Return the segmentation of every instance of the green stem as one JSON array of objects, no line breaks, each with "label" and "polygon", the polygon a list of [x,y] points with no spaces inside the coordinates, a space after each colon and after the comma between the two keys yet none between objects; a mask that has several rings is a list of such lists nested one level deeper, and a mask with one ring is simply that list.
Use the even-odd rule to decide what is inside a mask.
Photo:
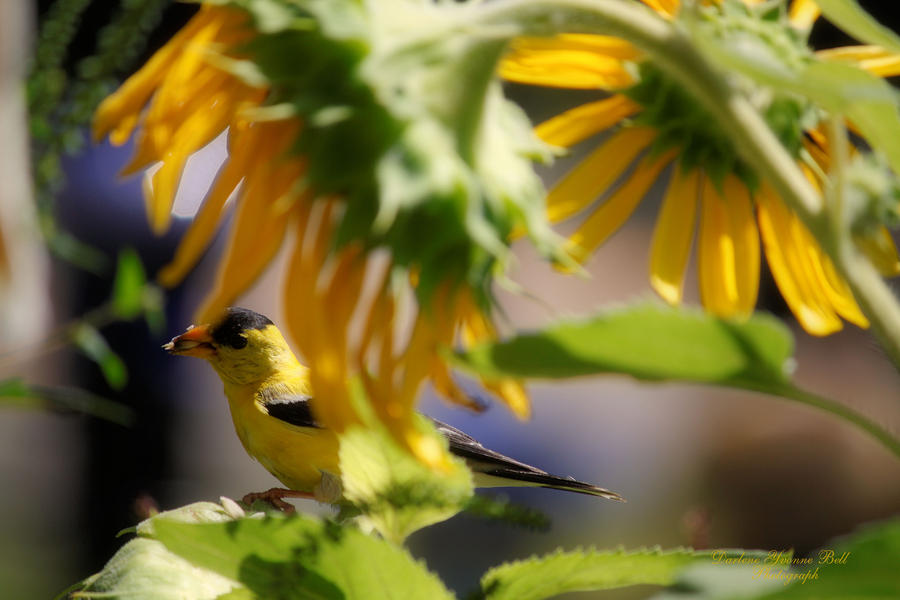
[{"label": "green stem", "polygon": [[729,83],[727,77],[704,57],[677,23],[671,23],[641,4],[619,0],[501,0],[474,8],[471,14],[477,22],[507,25],[516,30],[511,35],[551,35],[564,32],[582,32],[612,35],[627,40],[646,53],[650,59],[689,90],[734,141],[744,160],[775,188],[779,195],[798,215],[818,240],[850,287],[861,309],[870,321],[872,330],[898,370],[900,370],[900,305],[888,286],[867,258],[858,250],[847,232],[836,235],[819,196],[761,116],[747,99]]},{"label": "green stem", "polygon": [[817,409],[829,413],[867,433],[873,437],[900,459],[900,441],[894,434],[862,414],[843,404],[817,395],[796,387],[790,384],[773,386],[765,385],[754,386],[748,385],[744,387],[758,391],[779,396]]}]

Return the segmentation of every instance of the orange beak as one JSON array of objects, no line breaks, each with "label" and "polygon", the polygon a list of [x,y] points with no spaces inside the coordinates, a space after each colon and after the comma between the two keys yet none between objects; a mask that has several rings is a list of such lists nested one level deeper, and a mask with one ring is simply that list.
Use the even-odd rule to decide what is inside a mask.
[{"label": "orange beak", "polygon": [[216,352],[210,332],[210,325],[190,326],[185,333],[175,337],[169,342],[161,347],[172,355],[191,356],[201,358],[209,358],[215,355]]}]

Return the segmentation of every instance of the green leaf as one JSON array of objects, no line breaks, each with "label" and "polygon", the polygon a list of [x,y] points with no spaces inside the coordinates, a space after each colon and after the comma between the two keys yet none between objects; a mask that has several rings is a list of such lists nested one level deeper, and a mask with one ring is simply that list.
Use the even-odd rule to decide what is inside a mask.
[{"label": "green leaf", "polygon": [[94,327],[84,322],[80,322],[72,329],[72,339],[76,346],[89,358],[99,366],[109,386],[115,390],[122,390],[127,382],[127,370],[123,361],[114,353],[98,330]]},{"label": "green leaf", "polygon": [[135,251],[129,248],[120,252],[113,287],[113,296],[112,300],[113,310],[117,317],[127,320],[133,319],[143,312],[143,300],[146,277],[144,269],[140,259]]},{"label": "green leaf", "polygon": [[17,377],[10,378],[0,381],[0,399],[6,400],[23,399],[30,397],[32,395],[30,390],[23,380]]},{"label": "green leaf", "polygon": [[477,346],[457,357],[461,365],[479,374],[494,378],[505,376],[541,378],[561,378],[608,373],[626,374],[646,381],[677,380],[731,385],[770,384],[785,381],[794,342],[787,328],[773,317],[757,313],[743,321],[723,320],[696,310],[675,308],[649,303],[604,312],[588,320],[563,322],[552,325],[539,332],[522,334],[503,342]]},{"label": "green leaf", "polygon": [[892,31],[884,26],[863,10],[855,0],[815,0],[817,4],[825,16],[836,26],[863,42],[880,46],[895,53],[900,53],[900,38]]},{"label": "green leaf", "polygon": [[18,377],[0,381],[0,404],[19,407],[36,408],[49,408],[60,411],[73,411],[104,419],[122,425],[130,425],[134,420],[134,413],[129,407],[78,388],[55,386],[29,385]]},{"label": "green leaf", "polygon": [[216,600],[259,600],[259,597],[247,588],[239,587],[217,597]]},{"label": "green leaf", "polygon": [[745,556],[761,560],[766,554],[747,551],[695,551],[688,549],[677,549],[666,551],[658,549],[645,549],[627,552],[623,550],[607,551],[592,550],[568,552],[559,551],[553,554],[505,564],[489,570],[481,580],[482,596],[488,600],[539,600],[567,592],[603,590],[641,584],[668,585],[675,581],[677,574],[687,566],[701,562],[711,562],[716,552],[720,556]]},{"label": "green leaf", "polygon": [[780,396],[831,413],[870,434],[900,458],[900,442],[895,435],[845,405],[814,395],[795,386],[788,377],[792,362],[793,340],[787,328],[774,317],[758,313],[743,321],[726,320],[692,309],[670,307],[657,304],[644,304],[604,312],[588,320],[564,322],[551,325],[539,332],[522,334],[502,342],[482,344],[453,357],[460,366],[485,377],[560,378],[605,374],[622,374],[646,381],[674,381],[695,382],[740,388]]},{"label": "green leaf", "polygon": [[383,540],[368,536],[353,527],[345,527],[304,516],[287,518],[245,519],[231,522],[211,524],[188,524],[159,519],[154,522],[155,536],[171,551],[198,566],[212,570],[230,579],[237,579],[260,598],[344,598],[348,600],[375,598],[426,598],[438,600],[452,597],[438,579],[419,564],[404,550]]},{"label": "green leaf", "polygon": [[199,569],[186,560],[171,553],[159,541],[138,537],[126,543],[110,560],[100,572],[85,580],[76,591],[72,591],[67,597],[74,599],[107,598],[126,598],[130,600],[157,600],[161,598],[190,598],[194,600],[212,600],[238,586],[237,582],[226,578],[212,571]]},{"label": "green leaf", "polygon": [[900,519],[896,519],[877,524],[868,524],[850,536],[833,540],[833,544],[827,545],[812,555],[813,564],[809,566],[795,566],[792,571],[801,578],[804,573],[818,574],[818,577],[808,579],[802,584],[796,581],[789,587],[772,595],[764,596],[768,600],[836,600],[852,598],[863,600],[888,600],[900,598],[900,578],[897,571],[897,558],[900,554]]},{"label": "green leaf", "polygon": [[853,535],[835,540],[807,557],[778,556],[771,554],[760,564],[722,569],[720,565],[705,564],[687,569],[677,578],[676,586],[657,596],[653,600],[731,600],[737,598],[751,600],[892,600],[900,597],[900,578],[897,574],[897,558],[900,554],[900,518],[880,523],[866,525]]},{"label": "green leaf", "polygon": [[[472,496],[473,488],[471,473],[462,461],[453,458],[447,472],[438,472],[425,466],[396,444],[387,433],[377,429],[356,427],[341,435],[340,454],[341,475],[344,497],[362,511],[367,520],[387,539],[400,543],[411,533],[423,527],[448,519],[460,511]],[[446,445],[445,441],[430,427],[433,435]]]},{"label": "green leaf", "polygon": [[155,523],[160,520],[165,520],[183,523],[217,523],[230,521],[235,519],[221,504],[205,501],[200,501],[174,509],[161,512],[139,523],[133,530],[140,536],[149,537],[155,537]]}]

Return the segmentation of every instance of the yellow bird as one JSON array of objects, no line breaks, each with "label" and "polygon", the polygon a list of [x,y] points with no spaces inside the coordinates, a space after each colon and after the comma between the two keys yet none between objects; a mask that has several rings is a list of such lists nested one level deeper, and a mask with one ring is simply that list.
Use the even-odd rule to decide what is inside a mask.
[{"label": "yellow bird", "polygon": [[[310,407],[313,391],[310,387],[308,369],[298,361],[279,330],[270,319],[250,309],[228,308],[223,318],[217,323],[192,326],[163,346],[170,354],[203,358],[209,362],[222,380],[236,431],[246,451],[287,487],[245,496],[245,503],[262,498],[286,510],[293,508],[282,499],[288,497],[312,497],[325,502],[337,502],[341,498],[337,435],[317,423]],[[450,451],[465,460],[480,487],[538,486],[575,492],[622,501],[622,497],[614,492],[570,478],[556,476],[488,449],[460,430],[432,419],[437,430],[448,439]]]}]

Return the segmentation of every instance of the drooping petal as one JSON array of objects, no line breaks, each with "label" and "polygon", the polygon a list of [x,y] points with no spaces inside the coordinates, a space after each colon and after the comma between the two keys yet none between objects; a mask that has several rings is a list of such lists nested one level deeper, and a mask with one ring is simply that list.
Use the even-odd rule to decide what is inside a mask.
[{"label": "drooping petal", "polygon": [[756,197],[758,222],[767,260],[776,283],[784,299],[799,322],[808,333],[819,336],[827,335],[841,329],[843,324],[835,313],[816,290],[807,268],[803,250],[798,245],[791,227],[792,216],[787,208],[768,186],[764,185]]},{"label": "drooping petal", "polygon": [[[469,293],[463,293],[459,303],[459,311],[461,318],[459,333],[463,346],[468,348],[483,342],[493,341],[497,339],[497,334],[496,330],[487,317],[479,308]],[[513,378],[487,378],[482,377],[481,382],[484,387],[501,399],[508,408],[519,418],[526,419],[530,417],[530,403],[526,390],[521,382]]]},{"label": "drooping petal", "polygon": [[832,304],[840,316],[861,328],[869,328],[869,322],[858,306],[849,287],[837,272],[830,258],[815,244],[814,246],[818,255],[817,265],[821,265],[822,273],[816,272],[817,276],[824,280],[823,286]]},{"label": "drooping petal", "polygon": [[150,226],[155,233],[160,234],[166,231],[171,221],[171,210],[184,167],[190,155],[204,146],[226,128],[230,115],[223,97],[212,98],[208,110],[193,113],[179,130],[179,134],[171,140],[169,148],[163,158],[163,166],[154,174],[153,181],[152,196],[146,199]]},{"label": "drooping petal", "polygon": [[684,275],[694,235],[700,178],[699,172],[695,169],[685,173],[676,165],[659,213],[653,235],[650,262],[650,279],[652,287],[663,299],[672,304],[679,304],[682,298]]},{"label": "drooping petal", "polygon": [[201,206],[179,244],[172,261],[160,270],[157,279],[164,287],[173,287],[179,283],[193,267],[209,245],[221,220],[225,203],[231,194],[235,191],[248,169],[251,160],[259,150],[256,146],[259,128],[243,127],[241,133],[235,133],[233,124],[232,136],[240,139],[221,168],[212,186],[203,201]]},{"label": "drooping petal", "polygon": [[547,218],[552,222],[562,221],[574,215],[590,204],[614,183],[642,151],[646,150],[656,133],[650,128],[626,128],[614,134],[569,172],[549,193],[547,199]]},{"label": "drooping petal", "polygon": [[608,98],[582,105],[567,111],[542,123],[535,128],[535,133],[542,139],[550,144],[563,147],[570,147],[617,124],[640,110],[640,106],[622,94],[617,94]]},{"label": "drooping petal", "polygon": [[630,177],[615,190],[610,197],[589,216],[569,238],[567,248],[571,255],[578,261],[583,261],[627,220],[662,171],[674,159],[675,151],[670,151],[659,157],[646,157],[639,163]]},{"label": "drooping petal", "polygon": [[[284,305],[289,308],[285,314],[287,326],[305,358],[309,361],[311,385],[314,391],[313,406],[316,414],[325,425],[339,432],[351,425],[361,423],[350,396],[348,384],[349,373],[344,332],[349,318],[346,309],[347,304],[341,296],[339,288],[333,281],[323,289],[318,280],[329,254],[317,251],[322,239],[330,240],[333,233],[332,214],[335,202],[325,201],[324,210],[320,211],[317,219],[312,219],[312,201],[299,202],[295,245],[289,263],[284,289]],[[343,253],[333,258],[338,264],[333,273],[339,270],[343,276],[353,276],[358,250],[345,248]],[[339,310],[331,313],[328,299],[339,304]]]},{"label": "drooping petal", "polygon": [[[297,160],[284,160],[279,163],[258,165],[247,179],[231,235],[213,292],[208,297],[200,311],[200,322],[208,322],[250,286],[259,276],[277,252],[284,238],[290,216],[301,195],[310,193],[301,182],[302,169]],[[291,138],[289,126],[269,138],[272,150],[282,149]]]},{"label": "drooping petal", "polygon": [[215,17],[215,9],[205,6],[166,44],[150,58],[144,66],[120,86],[118,90],[103,100],[95,113],[92,125],[93,140],[98,141],[115,128],[117,132],[113,142],[120,146],[128,138],[142,109],[158,86],[188,41]]},{"label": "drooping petal", "polygon": [[837,273],[831,261],[821,249],[813,236],[797,218],[791,225],[802,229],[798,237],[803,240],[804,246],[807,256],[807,263],[811,269],[811,282],[822,290],[828,302],[838,315],[862,328],[868,327],[869,323],[859,308],[849,288]]}]

